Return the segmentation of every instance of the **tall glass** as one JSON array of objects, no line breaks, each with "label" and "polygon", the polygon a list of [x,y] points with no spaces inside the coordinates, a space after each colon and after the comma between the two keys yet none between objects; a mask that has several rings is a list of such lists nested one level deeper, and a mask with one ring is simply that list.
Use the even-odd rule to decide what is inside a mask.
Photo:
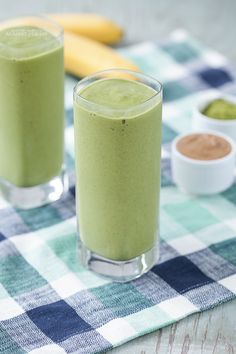
[{"label": "tall glass", "polygon": [[63,165],[64,155],[64,76],[63,53],[63,31],[61,27],[44,17],[28,17],[15,20],[10,20],[0,24],[0,168],[0,189],[4,198],[14,206],[25,209],[40,206],[49,202],[59,199],[63,192],[67,187],[67,181]]},{"label": "tall glass", "polygon": [[154,79],[140,73],[117,69],[97,73],[84,79],[78,83],[74,90],[75,155],[76,169],[76,197],[79,239],[79,255],[81,263],[87,268],[116,281],[124,282],[138,277],[149,270],[156,262],[158,258],[159,242],[159,205],[160,182],[161,136],[162,102],[162,85]]}]

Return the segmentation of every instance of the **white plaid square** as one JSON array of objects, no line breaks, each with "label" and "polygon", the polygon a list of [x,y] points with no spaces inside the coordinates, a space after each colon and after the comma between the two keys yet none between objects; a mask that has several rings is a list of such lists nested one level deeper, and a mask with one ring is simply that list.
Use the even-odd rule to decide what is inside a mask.
[{"label": "white plaid square", "polygon": [[168,241],[168,244],[175,249],[178,253],[182,255],[186,255],[192,253],[197,252],[207,247],[206,246],[203,242],[202,242],[189,233],[188,235]]},{"label": "white plaid square", "polygon": [[0,321],[2,321],[15,317],[24,313],[24,311],[17,303],[13,298],[7,297],[9,298],[0,299]]},{"label": "white plaid square", "polygon": [[86,287],[79,279],[75,274],[71,272],[63,276],[58,279],[51,282],[50,284],[53,289],[59,294],[62,299],[66,298],[82,290],[86,289]]},{"label": "white plaid square", "polygon": [[236,294],[236,274],[234,274],[226,278],[222,279],[219,281],[217,282],[222,285],[233,293]]},{"label": "white plaid square", "polygon": [[199,309],[195,306],[185,297],[181,295],[178,296],[164,301],[159,304],[159,307],[163,310],[172,318],[176,320],[180,319],[186,316],[195,312],[199,311]]},{"label": "white plaid square", "polygon": [[118,318],[111,321],[96,330],[103,336],[103,337],[113,345],[115,345],[123,342],[127,339],[129,338],[130,339],[136,335],[136,331],[135,330],[128,322],[121,318]]},{"label": "white plaid square", "polygon": [[37,348],[29,352],[29,354],[66,354],[66,351],[61,347],[55,344],[51,344],[44,346],[40,348]]}]

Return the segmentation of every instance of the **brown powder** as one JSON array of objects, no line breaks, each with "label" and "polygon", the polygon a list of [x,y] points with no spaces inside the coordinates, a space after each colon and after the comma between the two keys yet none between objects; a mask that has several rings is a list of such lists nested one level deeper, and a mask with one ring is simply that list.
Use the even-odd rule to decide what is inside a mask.
[{"label": "brown powder", "polygon": [[225,140],[224,138],[211,134],[195,133],[197,134],[191,134],[180,139],[177,144],[177,150],[184,155],[190,158],[198,160],[213,160],[221,158],[227,155],[231,152],[231,147],[230,143]]}]

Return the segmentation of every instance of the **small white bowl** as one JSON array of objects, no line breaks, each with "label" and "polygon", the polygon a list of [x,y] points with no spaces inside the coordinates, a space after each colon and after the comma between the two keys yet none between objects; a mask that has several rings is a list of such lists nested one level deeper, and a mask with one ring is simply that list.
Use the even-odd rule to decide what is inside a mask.
[{"label": "small white bowl", "polygon": [[208,117],[202,113],[205,108],[212,102],[217,99],[221,98],[232,103],[236,104],[236,97],[234,96],[219,93],[214,96],[210,95],[199,101],[198,105],[195,108],[193,112],[193,130],[212,130],[220,132],[225,134],[229,136],[236,142],[236,119],[224,120],[212,118]]},{"label": "small white bowl", "polygon": [[[236,146],[234,142],[231,138],[224,134],[209,130],[207,131],[199,131],[181,135],[175,138],[172,143],[172,151],[171,158],[173,179],[176,184],[182,191],[195,195],[208,195],[222,192],[231,186],[234,180],[234,173],[236,150]],[[182,154],[177,148],[177,144],[179,140],[189,135],[196,134],[194,133],[210,134],[224,138],[231,146],[231,151],[225,156],[221,158],[212,160],[198,160],[190,158]]]}]

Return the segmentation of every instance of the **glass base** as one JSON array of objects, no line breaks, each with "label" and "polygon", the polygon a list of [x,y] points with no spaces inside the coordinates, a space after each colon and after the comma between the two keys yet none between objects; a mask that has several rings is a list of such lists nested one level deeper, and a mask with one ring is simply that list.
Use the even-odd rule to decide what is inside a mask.
[{"label": "glass base", "polygon": [[39,207],[57,200],[68,190],[68,177],[64,169],[63,169],[60,175],[55,177],[48,182],[43,184],[31,187],[18,187],[10,183],[3,179],[0,179],[0,188],[1,194],[8,203],[17,208],[24,209],[29,209]]},{"label": "glass base", "polygon": [[145,253],[137,257],[130,260],[124,261],[117,261],[109,259],[102,257],[91,251],[79,240],[79,260],[82,265],[86,268],[97,273],[97,274],[110,279],[116,282],[127,282],[137,278],[141,276],[145,273],[149,271],[157,262],[159,257],[159,245],[157,244],[151,249]]}]

